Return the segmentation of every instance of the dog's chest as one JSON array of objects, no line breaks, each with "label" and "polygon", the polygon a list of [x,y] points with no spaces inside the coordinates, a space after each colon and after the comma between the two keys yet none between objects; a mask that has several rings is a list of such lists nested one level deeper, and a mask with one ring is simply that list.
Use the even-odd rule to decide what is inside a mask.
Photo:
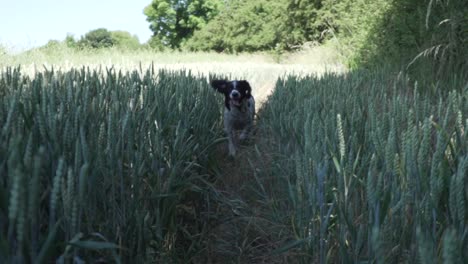
[{"label": "dog's chest", "polygon": [[224,116],[225,121],[232,127],[236,129],[242,129],[250,120],[249,114],[248,111],[244,112],[239,111],[237,108],[231,108],[231,110],[225,109]]},{"label": "dog's chest", "polygon": [[227,126],[233,129],[242,129],[253,122],[253,118],[252,107],[248,107],[247,105],[239,107],[231,107],[231,110],[225,108],[224,115],[224,119]]}]

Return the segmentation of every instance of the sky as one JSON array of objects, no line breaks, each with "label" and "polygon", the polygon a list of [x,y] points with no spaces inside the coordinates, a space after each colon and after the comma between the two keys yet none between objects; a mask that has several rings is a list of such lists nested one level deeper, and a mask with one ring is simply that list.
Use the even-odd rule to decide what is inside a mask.
[{"label": "sky", "polygon": [[77,39],[88,32],[98,28],[105,28],[111,31],[118,30],[128,31],[129,33],[138,37],[141,43],[146,42],[150,37],[152,33],[149,28],[149,24],[146,20],[146,16],[143,13],[143,9],[152,2],[150,0],[0,0],[0,44],[5,47],[12,50],[23,50],[44,45],[50,40],[57,40],[61,41],[65,39],[67,35],[71,34]]}]

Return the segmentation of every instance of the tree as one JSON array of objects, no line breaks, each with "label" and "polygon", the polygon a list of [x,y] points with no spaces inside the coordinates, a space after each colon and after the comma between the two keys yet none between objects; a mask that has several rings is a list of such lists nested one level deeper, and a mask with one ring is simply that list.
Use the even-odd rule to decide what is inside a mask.
[{"label": "tree", "polygon": [[217,15],[222,4],[222,0],[153,0],[151,4],[144,9],[144,13],[147,17],[147,21],[151,23],[150,28],[153,32],[153,38],[158,39],[151,42],[155,43],[161,43],[172,48],[178,48],[186,40],[191,37],[194,31],[201,28],[209,21]]},{"label": "tree", "polygon": [[77,43],[74,38],[72,34],[67,34],[67,35],[64,42],[65,42],[66,46],[70,48],[75,48],[77,47]]},{"label": "tree", "polygon": [[279,52],[296,49],[306,42],[311,41],[323,42],[328,37],[325,33],[332,25],[330,9],[324,9],[324,2],[327,6],[336,4],[337,0],[258,0],[254,1],[246,0],[229,0],[216,17],[209,21],[207,25],[196,31],[191,39],[186,43],[185,47],[191,50],[205,50],[228,51],[234,52],[243,51],[274,50]]},{"label": "tree", "polygon": [[288,0],[287,13],[288,11],[287,31],[288,41],[289,45],[300,45],[308,41],[323,41],[323,33],[326,29],[327,16],[326,16],[322,9],[324,0]]},{"label": "tree", "polygon": [[287,9],[287,1],[283,0],[260,0],[256,1],[242,0],[230,0],[218,16],[212,20],[204,27],[196,31],[192,39],[187,42],[186,47],[191,50],[210,50],[236,52],[249,52],[261,50],[271,50],[277,48],[277,45],[282,45],[286,37],[285,25],[288,19]]},{"label": "tree", "polygon": [[93,30],[85,34],[85,36],[81,38],[79,42],[79,46],[81,47],[100,48],[104,48],[111,47],[114,45],[114,41],[111,34],[107,29],[103,28],[98,28],[100,29]]},{"label": "tree", "polygon": [[111,34],[112,40],[114,45],[120,48],[129,50],[133,50],[137,49],[141,46],[137,36],[132,36],[129,32],[125,31],[112,31]]},{"label": "tree", "polygon": [[57,40],[49,40],[46,45],[43,46],[43,48],[53,50],[53,49],[57,49],[60,45],[61,47],[61,42]]}]

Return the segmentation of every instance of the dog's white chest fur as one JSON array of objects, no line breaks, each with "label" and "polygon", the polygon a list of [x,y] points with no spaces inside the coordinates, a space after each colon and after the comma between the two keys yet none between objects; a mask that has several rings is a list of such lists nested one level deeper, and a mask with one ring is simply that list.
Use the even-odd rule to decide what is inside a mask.
[{"label": "dog's white chest fur", "polygon": [[211,82],[211,86],[220,93],[224,94],[225,98],[224,103],[225,103],[224,116],[224,129],[228,138],[229,148],[229,155],[233,157],[236,153],[237,137],[235,131],[241,129],[241,133],[239,137],[240,140],[244,140],[248,138],[252,131],[254,122],[255,110],[255,100],[251,93],[251,88],[249,83],[245,80],[237,81],[215,80]]},{"label": "dog's white chest fur", "polygon": [[231,105],[230,109],[225,107],[224,112],[224,121],[226,132],[229,133],[229,130],[241,130],[251,125],[252,127],[255,113],[255,101],[253,97],[243,101],[240,107],[238,107]]}]

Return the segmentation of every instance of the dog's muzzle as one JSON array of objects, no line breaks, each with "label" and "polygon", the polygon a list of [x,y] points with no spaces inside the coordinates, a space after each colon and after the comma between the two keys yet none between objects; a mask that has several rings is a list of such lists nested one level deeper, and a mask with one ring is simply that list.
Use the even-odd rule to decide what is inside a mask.
[{"label": "dog's muzzle", "polygon": [[235,90],[233,90],[230,94],[230,99],[232,100],[230,100],[234,106],[240,107],[241,105],[241,98],[240,98],[241,96],[239,92]]}]

